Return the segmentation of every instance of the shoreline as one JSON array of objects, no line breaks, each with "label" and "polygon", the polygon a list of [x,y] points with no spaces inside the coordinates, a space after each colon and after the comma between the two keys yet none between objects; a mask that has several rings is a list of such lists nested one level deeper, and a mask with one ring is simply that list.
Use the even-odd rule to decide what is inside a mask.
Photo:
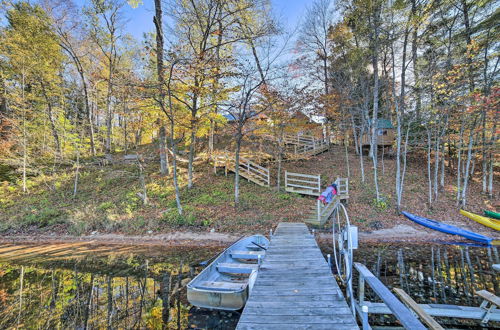
[{"label": "shoreline", "polygon": [[[33,235],[26,234],[22,235],[0,235],[0,244],[52,244],[85,243],[100,245],[104,244],[117,245],[156,246],[166,246],[164,247],[202,245],[210,246],[217,245],[228,245],[247,235],[240,233],[206,232],[184,231],[175,231],[169,233],[159,234],[129,235],[108,233],[78,236],[70,235],[62,235],[53,233]],[[377,230],[370,232],[359,232],[359,243],[444,243],[474,243],[460,237],[424,230],[418,230],[408,225],[400,225],[389,228]],[[331,241],[331,232],[317,230],[315,235],[318,242],[326,242]]]}]

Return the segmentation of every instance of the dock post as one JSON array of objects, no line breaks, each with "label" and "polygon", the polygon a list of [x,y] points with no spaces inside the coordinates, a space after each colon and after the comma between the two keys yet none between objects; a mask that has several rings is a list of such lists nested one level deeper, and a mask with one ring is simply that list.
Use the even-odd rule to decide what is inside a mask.
[{"label": "dock post", "polygon": [[269,232],[269,237],[272,238],[273,234],[272,227]]},{"label": "dock post", "polygon": [[261,256],[259,253],[258,258],[258,264],[260,267],[261,263]]},{"label": "dock post", "polygon": [[327,259],[329,267],[332,268],[331,259],[331,254],[327,254]]},{"label": "dock post", "polygon": [[362,318],[362,326],[363,330],[371,330],[371,328],[368,321],[368,306],[364,305],[363,304],[361,308]]}]

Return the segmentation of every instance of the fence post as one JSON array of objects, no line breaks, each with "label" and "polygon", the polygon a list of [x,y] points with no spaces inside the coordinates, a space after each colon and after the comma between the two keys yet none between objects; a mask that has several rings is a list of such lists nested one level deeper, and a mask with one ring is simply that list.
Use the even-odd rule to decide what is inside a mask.
[{"label": "fence post", "polygon": [[318,193],[321,194],[321,175],[318,175]]},{"label": "fence post", "polygon": [[318,221],[321,225],[321,207],[320,202],[321,201],[317,200],[317,215]]}]

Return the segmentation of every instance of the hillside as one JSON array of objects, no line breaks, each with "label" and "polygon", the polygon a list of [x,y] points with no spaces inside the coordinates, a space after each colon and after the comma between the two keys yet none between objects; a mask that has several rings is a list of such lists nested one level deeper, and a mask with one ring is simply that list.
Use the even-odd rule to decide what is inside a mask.
[{"label": "hillside", "polygon": [[[128,235],[148,234],[152,235],[179,231],[200,232],[217,232],[239,234],[259,232],[266,233],[280,221],[302,221],[315,203],[314,197],[276,191],[274,181],[271,188],[261,187],[241,179],[241,204],[237,209],[233,206],[234,176],[231,172],[226,178],[221,170],[216,176],[211,166],[205,163],[196,166],[195,185],[189,192],[185,185],[185,169],[180,169],[181,197],[185,212],[182,217],[177,214],[171,178],[159,176],[154,145],[144,145],[137,152],[145,158],[145,167],[148,204],[144,205],[138,194],[141,190],[138,166],[134,163],[119,162],[113,165],[101,166],[89,162],[80,169],[77,196],[73,197],[75,170],[71,167],[58,169],[53,175],[41,175],[31,178],[29,185],[30,193],[25,195],[14,185],[4,180],[0,193],[0,229],[3,236],[15,236],[27,234],[49,235],[95,235],[109,233]],[[413,228],[424,234],[428,231],[395,214],[394,209],[394,158],[386,157],[379,160],[380,186],[384,202],[376,204],[369,159],[365,157],[366,182],[362,183],[360,178],[359,157],[350,151],[350,196],[348,207],[351,222],[357,225],[367,238],[408,239],[407,230]],[[421,165],[419,155],[412,155],[409,159],[403,205],[403,210],[437,219],[492,236],[497,235],[494,231],[459,215],[454,199],[456,179],[447,173],[445,189],[440,193],[439,200],[428,210],[427,204],[426,168]],[[329,151],[306,160],[284,162],[284,170],[310,174],[321,174],[323,186],[339,177],[347,177],[344,147],[333,146]],[[480,214],[484,208],[494,209],[496,203],[480,193],[480,183],[472,181],[467,209]],[[499,183],[495,182],[495,192],[499,189]],[[276,169],[271,168],[275,181]],[[124,158],[119,153],[114,159]],[[385,235],[376,235],[379,230]]]}]

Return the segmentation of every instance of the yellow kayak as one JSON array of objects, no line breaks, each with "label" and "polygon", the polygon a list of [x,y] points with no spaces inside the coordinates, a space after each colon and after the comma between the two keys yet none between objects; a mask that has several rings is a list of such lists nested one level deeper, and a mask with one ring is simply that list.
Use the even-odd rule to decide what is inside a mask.
[{"label": "yellow kayak", "polygon": [[500,231],[500,224],[499,222],[489,218],[475,214],[462,210],[460,210],[460,213],[465,216],[483,225],[494,229],[498,231]]}]

